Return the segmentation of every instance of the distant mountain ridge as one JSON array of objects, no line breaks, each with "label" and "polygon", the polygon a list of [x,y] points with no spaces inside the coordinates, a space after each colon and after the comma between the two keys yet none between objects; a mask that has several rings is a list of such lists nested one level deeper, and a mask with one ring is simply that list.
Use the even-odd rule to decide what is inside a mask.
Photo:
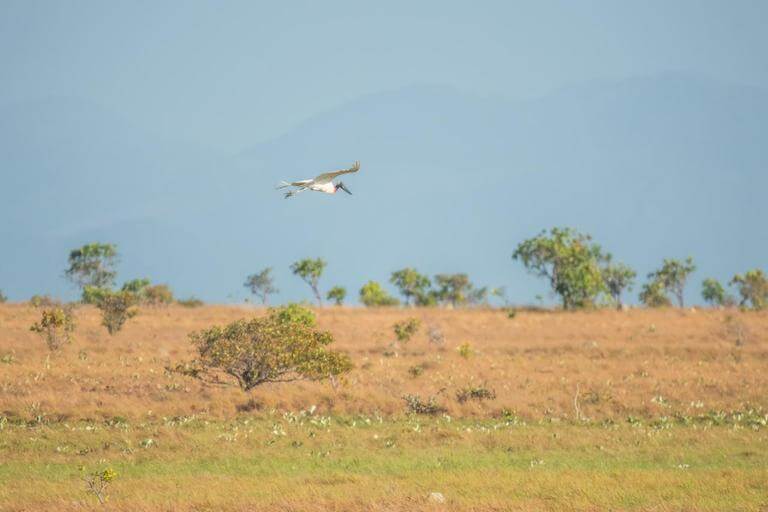
[{"label": "distant mountain ridge", "polygon": [[[366,96],[311,118],[285,134],[234,155],[222,155],[194,145],[163,141],[88,103],[24,106],[0,111],[0,161],[3,171],[0,211],[8,222],[0,230],[10,249],[0,270],[0,287],[13,299],[40,292],[73,293],[60,278],[68,248],[93,239],[117,242],[123,255],[123,278],[145,275],[169,283],[182,294],[193,293],[212,301],[240,300],[244,275],[265,266],[275,266],[282,300],[309,298],[302,282],[290,275],[286,267],[300,256],[324,256],[329,262],[325,285],[343,284],[354,293],[367,278],[385,281],[392,270],[410,264],[430,273],[466,270],[478,284],[506,285],[514,301],[525,302],[547,290],[509,258],[518,241],[554,225],[569,225],[593,234],[596,240],[644,275],[665,257],[695,256],[700,265],[688,298],[698,299],[695,284],[708,275],[722,278],[765,263],[768,255],[764,196],[768,186],[768,92],[755,88],[715,82],[692,76],[672,74],[566,89],[532,101],[514,102],[474,95],[439,86],[420,86]],[[287,201],[273,189],[279,179],[299,179],[355,161],[362,161],[362,171],[345,181],[355,195],[331,198],[309,193]]]}]

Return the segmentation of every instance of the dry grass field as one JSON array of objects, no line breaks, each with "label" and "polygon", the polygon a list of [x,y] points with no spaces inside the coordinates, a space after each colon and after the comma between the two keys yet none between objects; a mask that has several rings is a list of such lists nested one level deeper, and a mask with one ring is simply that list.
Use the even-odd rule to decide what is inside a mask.
[{"label": "dry grass field", "polygon": [[[111,467],[119,473],[109,490],[108,510],[750,510],[768,508],[768,313],[731,310],[652,310],[565,312],[519,311],[512,319],[502,310],[383,309],[331,308],[317,310],[319,325],[335,334],[334,348],[349,353],[356,368],[340,382],[268,384],[247,395],[234,386],[206,384],[166,369],[193,357],[188,332],[264,312],[259,309],[230,306],[144,308],[117,336],[109,337],[93,307],[78,308],[74,341],[53,355],[29,328],[40,312],[25,304],[0,304],[0,510],[89,510],[103,507],[85,492],[81,473]],[[408,414],[403,395],[433,397],[447,412],[433,417]],[[422,328],[409,343],[393,346],[392,324],[409,317],[419,318]],[[496,393],[492,400],[459,402],[455,394],[468,386],[482,386]],[[428,331],[443,333],[443,343],[430,342]],[[444,494],[445,503],[429,501],[431,491]]]}]

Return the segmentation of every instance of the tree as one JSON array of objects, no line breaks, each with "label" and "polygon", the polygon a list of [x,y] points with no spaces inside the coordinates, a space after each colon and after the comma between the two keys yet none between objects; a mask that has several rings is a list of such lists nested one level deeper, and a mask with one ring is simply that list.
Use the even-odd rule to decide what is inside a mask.
[{"label": "tree", "polygon": [[207,371],[220,371],[235,378],[242,389],[248,391],[262,384],[270,382],[288,382],[298,380],[320,380],[348,372],[353,367],[350,358],[345,354],[329,350],[325,347],[333,342],[333,336],[328,332],[316,330],[313,312],[299,306],[293,305],[288,308],[271,309],[268,316],[249,320],[237,320],[224,327],[217,326],[191,334],[190,339],[197,350],[199,357],[197,364]]},{"label": "tree", "polygon": [[734,298],[728,294],[722,285],[718,280],[711,278],[707,278],[702,283],[702,296],[705,301],[711,305],[720,306],[732,305],[734,302]]},{"label": "tree", "polygon": [[442,303],[449,303],[454,307],[462,305],[468,301],[472,292],[473,288],[467,274],[461,273],[455,274],[439,274],[434,276],[435,284],[437,288],[436,293],[437,300]]},{"label": "tree", "polygon": [[153,306],[163,306],[168,305],[174,302],[174,296],[172,291],[168,285],[165,284],[149,285],[144,289],[142,294],[138,297],[140,302]]},{"label": "tree", "polygon": [[259,297],[263,305],[268,305],[269,295],[280,292],[274,285],[272,274],[271,276],[272,268],[268,267],[257,273],[248,276],[244,285],[245,287],[250,289],[251,293]]},{"label": "tree", "polygon": [[730,285],[738,285],[738,291],[742,298],[740,302],[741,307],[750,302],[752,309],[759,310],[765,308],[768,304],[768,279],[761,269],[755,269],[747,272],[743,276],[738,274],[731,280]]},{"label": "tree", "polygon": [[141,295],[147,287],[151,285],[150,279],[145,278],[135,279],[125,282],[122,287],[120,291],[125,291],[133,293],[137,295]]},{"label": "tree", "polygon": [[91,243],[71,251],[69,257],[69,267],[64,274],[74,283],[81,288],[88,286],[98,288],[110,288],[114,285],[114,281],[117,273],[115,267],[118,257],[116,246],[111,244]]},{"label": "tree", "polygon": [[107,328],[110,335],[113,335],[120,331],[127,320],[135,316],[138,312],[134,306],[138,303],[138,298],[134,293],[127,291],[122,291],[118,292],[109,292],[104,295],[96,305],[102,314],[102,325]]},{"label": "tree", "polygon": [[0,290],[0,303],[3,303],[7,301],[7,297],[3,294],[2,290]]},{"label": "tree", "polygon": [[537,236],[520,243],[513,254],[513,259],[518,260],[533,274],[548,279],[553,292],[560,296],[564,310],[592,306],[598,294],[605,290],[600,265],[603,256],[600,246],[594,243],[589,235],[580,233],[570,228],[552,228],[549,232],[543,231]]},{"label": "tree", "polygon": [[662,287],[664,292],[673,294],[677,300],[679,307],[684,307],[684,290],[688,277],[696,268],[691,257],[683,261],[672,259],[665,259],[661,268],[648,274],[648,280],[659,283]]},{"label": "tree", "polygon": [[624,290],[631,291],[636,276],[636,272],[625,264],[619,263],[613,263],[610,253],[604,259],[604,264],[601,271],[603,280],[609,294],[615,303],[618,309],[622,308],[622,303],[621,296]]},{"label": "tree", "polygon": [[410,305],[412,298],[417,304],[425,302],[425,298],[428,294],[431,283],[430,279],[426,276],[421,274],[412,268],[405,268],[391,273],[390,282],[397,287],[404,298],[404,303],[406,306]]},{"label": "tree", "polygon": [[326,298],[328,300],[333,300],[337,306],[342,306],[343,302],[346,297],[347,292],[345,288],[340,286],[335,286],[327,293]]},{"label": "tree", "polygon": [[322,300],[318,285],[319,280],[327,264],[321,257],[316,259],[304,259],[292,264],[290,268],[294,274],[298,276],[308,284],[311,288],[319,305],[322,305]]},{"label": "tree", "polygon": [[369,281],[360,289],[359,294],[360,300],[366,307],[387,306],[393,306],[399,304],[398,300],[390,295],[377,281]]}]

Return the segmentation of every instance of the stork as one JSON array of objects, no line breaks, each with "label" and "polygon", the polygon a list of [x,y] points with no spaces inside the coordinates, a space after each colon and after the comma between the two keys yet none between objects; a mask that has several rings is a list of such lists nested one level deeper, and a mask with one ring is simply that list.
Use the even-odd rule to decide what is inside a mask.
[{"label": "stork", "polygon": [[285,193],[285,198],[289,198],[297,194],[306,190],[318,191],[328,194],[334,194],[340,189],[351,195],[352,194],[341,181],[334,183],[333,180],[339,175],[358,172],[360,168],[360,164],[357,160],[351,168],[323,173],[312,179],[290,182],[283,181],[276,189],[280,189],[291,186],[296,188]]}]

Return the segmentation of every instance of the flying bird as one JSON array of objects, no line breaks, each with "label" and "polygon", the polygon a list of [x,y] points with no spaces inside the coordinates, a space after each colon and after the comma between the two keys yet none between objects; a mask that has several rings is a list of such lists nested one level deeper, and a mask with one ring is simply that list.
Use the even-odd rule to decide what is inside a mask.
[{"label": "flying bird", "polygon": [[344,169],[325,173],[319,175],[313,179],[304,180],[293,182],[282,181],[278,189],[289,187],[297,187],[285,193],[286,199],[306,190],[316,191],[331,194],[335,194],[340,189],[351,195],[352,194],[341,181],[334,183],[333,180],[339,175],[358,172],[360,168],[360,164],[357,160],[353,166],[348,169]]}]

